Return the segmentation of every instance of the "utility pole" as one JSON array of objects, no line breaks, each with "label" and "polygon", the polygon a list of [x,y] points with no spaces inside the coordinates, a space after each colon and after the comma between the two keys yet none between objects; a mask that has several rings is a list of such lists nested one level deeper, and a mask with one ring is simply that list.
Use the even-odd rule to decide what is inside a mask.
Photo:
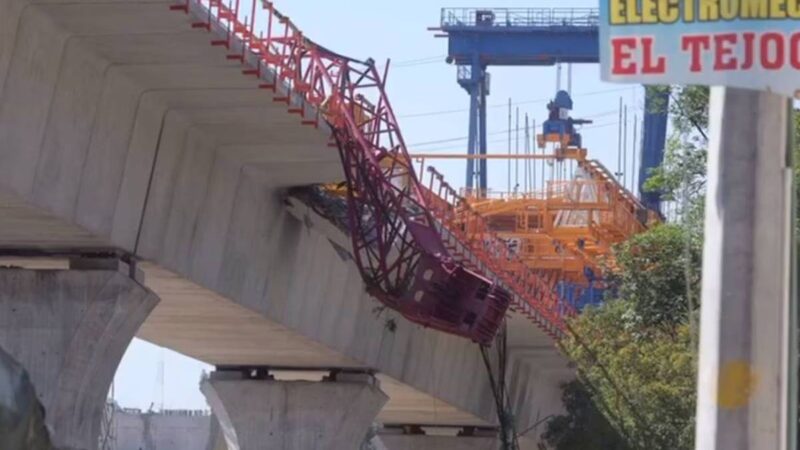
[{"label": "utility pole", "polygon": [[786,97],[755,91],[730,88],[713,88],[711,96],[711,132],[708,167],[698,381],[696,450],[792,450],[796,448],[797,315],[795,286],[794,201],[791,134],[791,103]]},{"label": "utility pole", "polygon": [[622,168],[620,176],[620,184],[624,187],[626,184],[627,159],[628,141],[628,109],[627,104],[624,108],[623,119],[622,128],[623,126],[622,161]]}]

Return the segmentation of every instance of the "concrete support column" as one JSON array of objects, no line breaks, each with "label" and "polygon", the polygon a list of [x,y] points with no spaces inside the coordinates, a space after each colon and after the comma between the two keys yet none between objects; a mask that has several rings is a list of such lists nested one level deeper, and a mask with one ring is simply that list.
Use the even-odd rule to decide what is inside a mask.
[{"label": "concrete support column", "polygon": [[27,370],[38,397],[46,411],[46,420],[54,445],[60,449],[93,450],[97,448],[102,414],[109,387],[121,358],[139,327],[158,302],[157,296],[130,277],[126,265],[115,260],[90,261],[83,260],[72,263],[71,270],[34,270],[0,267],[0,346]]},{"label": "concrete support column", "polygon": [[271,378],[253,379],[240,372],[217,371],[201,384],[201,388],[222,428],[229,450],[351,450],[359,448],[365,437],[368,429],[388,398],[380,389],[377,380],[369,374],[338,374],[332,379],[319,382],[297,381],[277,381]]},{"label": "concrete support column", "polygon": [[794,210],[793,203],[791,149],[788,145],[790,100],[773,94],[737,89],[713,88],[711,94],[711,132],[708,168],[698,382],[696,444],[697,450],[786,450],[794,446],[797,419],[795,415],[796,343],[795,303],[791,280],[794,268],[792,239]]}]

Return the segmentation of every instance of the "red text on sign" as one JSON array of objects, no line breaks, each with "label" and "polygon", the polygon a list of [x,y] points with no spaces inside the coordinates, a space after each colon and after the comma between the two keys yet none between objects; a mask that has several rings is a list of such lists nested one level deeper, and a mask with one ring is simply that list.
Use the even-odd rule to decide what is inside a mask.
[{"label": "red text on sign", "polygon": [[612,75],[660,74],[666,73],[667,62],[665,57],[656,55],[654,50],[655,44],[655,40],[653,37],[646,36],[642,37],[620,37],[611,39],[612,57]]},{"label": "red text on sign", "polygon": [[[800,31],[790,34],[772,31],[758,33],[752,32],[733,32],[684,35],[680,37],[680,48],[688,57],[688,68],[680,68],[694,73],[707,72],[744,71],[755,69],[770,71],[778,71],[790,68],[800,70]],[[611,74],[618,76],[657,75],[665,74],[670,63],[665,56],[659,54],[655,39],[651,36],[625,36],[611,38]]]},{"label": "red text on sign", "polygon": [[[706,70],[719,71],[745,71],[755,68],[773,71],[789,68],[800,69],[800,32],[789,35],[778,32],[755,33],[751,32],[687,35],[681,36],[681,49],[690,55],[690,72],[701,72]],[[705,63],[713,61],[710,67]]]}]

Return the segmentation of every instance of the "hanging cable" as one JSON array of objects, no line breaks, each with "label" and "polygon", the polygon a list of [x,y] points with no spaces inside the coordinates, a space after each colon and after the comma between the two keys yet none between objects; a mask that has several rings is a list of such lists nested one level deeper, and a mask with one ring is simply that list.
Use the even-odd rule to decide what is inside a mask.
[{"label": "hanging cable", "polygon": [[[461,136],[457,137],[449,138],[444,139],[414,143],[409,145],[411,147],[416,147],[450,142],[467,140],[469,136]],[[600,113],[584,116],[587,118],[594,118],[607,117],[616,113],[616,111],[605,111]],[[600,128],[617,124],[617,122],[602,124],[594,124],[582,127],[581,129],[584,130]],[[516,130],[509,125],[508,129],[494,131],[487,133],[487,136],[492,136],[504,134]]]},{"label": "hanging cable", "polygon": [[559,62],[556,63],[557,74],[556,79],[557,77],[556,84],[556,92],[557,92],[561,91],[562,73],[562,64]]},{"label": "hanging cable", "polygon": [[572,77],[573,79],[572,70],[572,64],[568,62],[567,67],[568,65],[567,84],[567,91],[570,95],[571,97],[572,93]]},{"label": "hanging cable", "polygon": [[[653,445],[658,439],[654,437],[651,432],[652,429],[633,402],[626,394],[624,389],[620,387],[606,366],[600,360],[594,349],[587,344],[585,339],[568,323],[566,323],[567,330],[570,336],[572,336],[578,345],[586,351],[591,360],[591,364],[600,369],[601,376],[607,381],[617,398],[621,399],[632,415],[637,427],[643,431],[649,441],[643,444],[647,444],[643,448],[661,448]],[[570,355],[570,353],[562,342],[557,342],[557,346],[561,349],[563,354]]]},{"label": "hanging cable", "polygon": [[[397,116],[399,118],[411,118],[426,117],[459,113],[468,112],[470,108],[460,108],[458,109],[442,110],[405,114]],[[585,97],[599,95],[627,90],[627,88],[614,88],[612,89],[608,89],[577,94],[572,98],[579,97]],[[516,105],[541,104],[544,104],[552,100],[551,98],[540,98],[515,102]],[[487,105],[487,108],[496,108],[505,107],[506,103],[496,104]]]},{"label": "hanging cable", "polygon": [[[392,62],[392,68],[407,67],[411,67],[441,62],[448,55],[435,55],[437,56],[432,56],[414,59],[404,60]],[[376,67],[382,68],[386,66],[386,64],[380,64]]]},{"label": "hanging cable", "polygon": [[505,321],[496,338],[495,346],[497,353],[497,374],[493,368],[488,346],[480,346],[480,350],[489,381],[494,401],[498,420],[501,445],[501,450],[519,450],[519,445],[515,419],[511,406],[510,397],[507,387],[507,368],[508,364],[507,341],[507,324]]},{"label": "hanging cable", "polygon": [[684,108],[682,103],[674,94],[670,93],[670,96],[674,104],[676,104],[680,111],[683,116],[688,118],[694,127],[704,139],[706,141],[710,140],[707,135],[703,129],[696,120],[695,116],[687,114]]},{"label": "hanging cable", "polygon": [[[410,145],[410,153],[448,151],[454,151],[453,145],[441,145],[450,142],[458,142],[466,140],[466,137],[462,138],[450,139],[435,143],[427,143],[430,145],[437,145],[433,147],[429,147],[426,145]],[[617,125],[617,122],[609,122],[611,123],[596,124],[582,127],[582,130],[598,129],[605,128]],[[492,144],[505,143],[507,138],[500,138],[498,139],[487,140],[487,144]],[[507,133],[509,131],[505,130],[486,134],[490,136]],[[424,149],[418,149],[414,147],[424,147]],[[546,153],[543,149],[543,154]]]}]

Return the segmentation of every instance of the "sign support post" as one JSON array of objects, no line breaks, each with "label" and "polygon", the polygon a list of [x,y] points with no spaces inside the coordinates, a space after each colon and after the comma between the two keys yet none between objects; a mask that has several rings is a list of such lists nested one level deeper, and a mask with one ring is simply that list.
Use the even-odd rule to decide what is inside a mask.
[{"label": "sign support post", "polygon": [[797,317],[795,286],[794,200],[792,158],[791,102],[785,97],[769,93],[733,88],[711,88],[711,132],[708,167],[698,381],[697,423],[695,448],[699,450],[794,450],[796,446]]}]

